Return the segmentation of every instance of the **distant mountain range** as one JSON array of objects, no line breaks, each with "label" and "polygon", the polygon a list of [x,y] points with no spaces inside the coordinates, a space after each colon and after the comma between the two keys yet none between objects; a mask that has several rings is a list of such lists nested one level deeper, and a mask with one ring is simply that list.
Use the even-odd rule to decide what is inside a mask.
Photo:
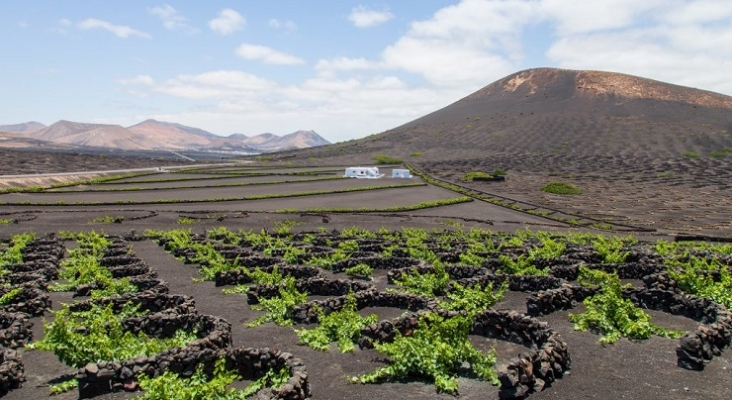
[{"label": "distant mountain range", "polygon": [[272,152],[321,146],[331,144],[314,131],[299,131],[283,136],[266,133],[249,137],[243,134],[237,133],[225,137],[216,135],[201,129],[168,122],[163,122],[150,119],[126,128],[119,125],[81,123],[62,120],[49,126],[36,122],[30,122],[12,125],[0,125],[0,147],[23,147],[70,148],[85,147],[106,148],[126,150],[167,150],[180,151],[189,150],[219,152],[254,153]]}]

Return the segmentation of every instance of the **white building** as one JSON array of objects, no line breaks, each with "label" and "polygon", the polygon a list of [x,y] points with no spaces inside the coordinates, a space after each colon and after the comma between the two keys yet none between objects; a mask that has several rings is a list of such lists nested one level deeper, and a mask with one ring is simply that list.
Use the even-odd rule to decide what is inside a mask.
[{"label": "white building", "polygon": [[348,167],[345,171],[344,177],[356,178],[365,179],[378,179],[384,176],[384,174],[380,174],[378,167]]},{"label": "white building", "polygon": [[404,178],[411,179],[412,177],[410,170],[406,169],[393,169],[392,172],[392,178]]}]

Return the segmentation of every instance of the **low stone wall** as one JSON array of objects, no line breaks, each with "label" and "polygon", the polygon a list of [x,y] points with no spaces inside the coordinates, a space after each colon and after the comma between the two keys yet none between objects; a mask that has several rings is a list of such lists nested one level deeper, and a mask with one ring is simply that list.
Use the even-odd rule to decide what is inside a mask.
[{"label": "low stone wall", "polygon": [[123,266],[135,264],[142,263],[143,261],[133,254],[126,254],[119,256],[105,256],[99,259],[100,266],[109,267]]},{"label": "low stone wall", "polygon": [[[732,344],[732,313],[723,306],[710,300],[694,296],[681,294],[666,290],[642,288],[625,288],[622,296],[631,300],[636,306],[646,309],[650,309],[690,318],[702,324],[695,330],[682,337],[676,350],[677,356],[677,365],[683,368],[695,370],[702,370],[713,357],[721,355],[722,351]],[[576,285],[564,284],[561,288],[540,292],[533,295],[527,300],[527,310],[529,315],[546,315],[555,311],[573,308],[577,303],[598,292],[600,288],[589,288]]]},{"label": "low stone wall", "polygon": [[217,251],[227,260],[234,260],[237,258],[244,258],[251,257],[256,255],[256,253],[244,249],[238,248],[236,249],[226,249]]},{"label": "low stone wall", "polygon": [[272,266],[277,264],[281,264],[285,261],[280,258],[276,257],[252,256],[251,257],[241,258],[239,259],[238,264],[239,266],[249,268],[254,268],[258,267],[260,268]]},{"label": "low stone wall", "polygon": [[[527,315],[512,311],[489,309],[476,315],[475,321],[470,334],[510,341],[527,347],[527,351],[508,363],[497,368],[500,382],[500,398],[522,398],[533,392],[542,390],[556,380],[560,378],[570,369],[571,361],[567,345],[547,324]],[[406,315],[390,321],[380,321],[361,330],[362,337],[359,342],[360,347],[371,347],[373,340],[389,342],[394,340],[397,331],[404,334],[417,328],[421,312]],[[458,313],[440,311],[441,315],[448,318]]]},{"label": "low stone wall", "polygon": [[156,276],[156,272],[147,265],[145,261],[135,262],[135,263],[119,265],[111,266],[106,267],[111,273],[113,278],[117,279],[120,278],[148,274]]},{"label": "low stone wall", "polygon": [[16,295],[6,304],[0,306],[0,311],[8,313],[15,313],[20,312],[28,314],[34,317],[43,315],[45,311],[51,309],[51,301],[49,295],[37,287],[35,282],[27,282],[19,285],[0,287],[0,297],[17,289],[21,291]]},{"label": "low stone wall", "polygon": [[398,332],[403,335],[414,330],[417,326],[421,314],[412,312],[391,320],[382,320],[361,329],[360,336],[358,343],[360,348],[374,348],[373,342],[393,342]]},{"label": "low stone wall", "polygon": [[40,287],[46,288],[48,279],[44,275],[34,272],[15,272],[17,273],[7,274],[1,277],[0,278],[0,284],[18,285],[30,282]]},{"label": "low stone wall", "polygon": [[134,383],[136,374],[142,372],[152,376],[157,376],[165,372],[171,363],[177,359],[188,364],[196,364],[203,354],[207,353],[212,354],[231,345],[231,324],[219,317],[193,314],[179,315],[159,313],[139,317],[129,318],[122,321],[125,330],[135,334],[142,332],[150,336],[159,338],[172,337],[178,329],[182,329],[190,332],[196,330],[199,338],[182,348],[174,348],[149,357],[143,356],[128,360],[116,362],[91,362],[77,371],[76,378],[79,382],[79,398],[87,398],[96,396],[115,390],[121,390],[126,387],[134,390],[138,386]]},{"label": "low stone wall", "polygon": [[[372,290],[366,290],[353,293],[356,300],[356,306],[358,310],[370,307],[382,307],[397,308],[415,312],[421,310],[437,310],[437,304],[435,300],[427,297],[413,294]],[[316,300],[294,307],[293,312],[293,321],[296,323],[314,323],[318,322],[318,314],[315,309],[321,309],[326,316],[332,312],[342,310],[346,303],[347,299],[347,295],[321,300]]]},{"label": "low stone wall", "polygon": [[24,373],[24,365],[20,356],[15,350],[3,348],[0,348],[0,396],[3,396],[13,389],[18,389],[22,387],[22,383],[26,381]]},{"label": "low stone wall", "polygon": [[632,288],[624,290],[623,295],[631,299],[634,303],[643,308],[657,310],[690,318],[702,323],[697,329],[682,337],[676,350],[677,356],[677,365],[682,368],[694,370],[703,370],[713,357],[721,355],[722,351],[732,344],[732,313],[722,305],[707,299],[655,289]]},{"label": "low stone wall", "polygon": [[[241,270],[235,270],[233,271],[217,272],[215,276],[215,286],[238,285],[253,283],[251,279],[247,273]],[[292,276],[298,279],[320,277],[322,277],[322,271],[317,268],[306,266],[299,266],[283,265],[277,267],[280,273],[284,276]],[[261,271],[269,273],[273,272],[274,266],[268,266],[260,268]]]},{"label": "low stone wall", "polygon": [[131,276],[126,278],[139,289],[137,291],[146,291],[151,290],[156,291],[162,293],[167,293],[169,290],[168,283],[164,280],[157,278],[157,273],[150,273],[150,274]]},{"label": "low stone wall", "polygon": [[[155,291],[159,293],[168,293],[169,289],[167,282],[156,277],[156,273],[126,277],[129,281],[137,287],[138,291]],[[102,289],[105,287],[98,282],[90,284],[84,284],[76,287],[73,297],[85,297],[91,295],[92,290]]]},{"label": "low stone wall", "polygon": [[454,265],[447,265],[445,268],[451,279],[459,280],[477,277],[483,275],[489,274],[489,271],[487,269],[470,265],[463,265],[458,264]]},{"label": "low stone wall", "polygon": [[419,260],[409,257],[382,257],[374,256],[372,257],[367,257],[351,258],[337,262],[332,264],[331,271],[334,273],[342,272],[349,268],[353,267],[360,264],[365,264],[374,269],[391,270],[395,270],[403,268],[412,267],[419,264]]},{"label": "low stone wall", "polygon": [[507,364],[498,367],[498,376],[501,383],[499,397],[512,399],[525,397],[531,393],[540,391],[561,377],[570,369],[571,361],[567,344],[547,324],[527,315],[513,311],[497,310],[490,309],[476,315],[476,319],[471,333],[492,338],[497,338],[526,346],[529,350],[519,355]]},{"label": "low stone wall", "polygon": [[174,314],[194,314],[197,312],[195,306],[195,301],[191,296],[165,294],[154,291],[144,291],[136,293],[90,300],[81,301],[73,303],[69,306],[70,311],[74,312],[90,310],[93,305],[107,306],[111,305],[113,312],[117,313],[122,310],[126,304],[131,303],[139,306],[139,310],[150,313],[158,313],[162,312]]},{"label": "low stone wall", "polygon": [[58,265],[46,260],[38,260],[36,261],[26,261],[22,263],[6,265],[4,268],[11,273],[10,275],[26,272],[35,273],[43,277],[43,281],[48,281],[58,279]]},{"label": "low stone wall", "polygon": [[22,347],[32,341],[33,335],[32,329],[33,327],[33,323],[29,321],[29,315],[22,313],[12,313],[0,312],[0,347],[11,348],[15,348]]},{"label": "low stone wall", "polygon": [[563,280],[552,276],[535,276],[527,275],[523,276],[517,275],[495,274],[487,274],[455,281],[465,287],[472,287],[478,285],[483,286],[491,282],[495,288],[507,281],[509,290],[521,292],[536,292],[556,288],[562,284]]},{"label": "low stone wall", "polygon": [[530,295],[527,300],[527,314],[534,316],[547,315],[557,311],[571,309],[586,298],[597,293],[599,289],[564,283],[558,288],[541,291]]},{"label": "low stone wall", "polygon": [[243,379],[253,380],[262,376],[269,370],[287,369],[291,376],[287,383],[279,388],[264,389],[257,394],[256,399],[285,399],[290,400],[309,399],[312,395],[306,368],[300,359],[290,353],[268,348],[247,348],[240,347],[225,350],[222,355],[226,358],[226,368],[232,370],[236,370]]},{"label": "low stone wall", "polygon": [[579,266],[582,265],[590,269],[601,270],[610,273],[616,273],[620,279],[643,279],[645,276],[658,273],[664,270],[664,266],[656,263],[640,262],[627,262],[618,264],[599,263],[593,264],[581,264],[553,266],[550,273],[553,276],[571,281],[577,280],[579,275]]},{"label": "low stone wall", "polygon": [[[331,296],[341,296],[352,292],[356,293],[361,291],[370,290],[374,290],[375,287],[371,284],[358,281],[342,279],[312,278],[300,279],[295,281],[295,285],[298,291],[306,293],[310,295]],[[270,298],[278,295],[281,285],[251,285],[247,293],[248,304],[258,304],[260,298]]]}]

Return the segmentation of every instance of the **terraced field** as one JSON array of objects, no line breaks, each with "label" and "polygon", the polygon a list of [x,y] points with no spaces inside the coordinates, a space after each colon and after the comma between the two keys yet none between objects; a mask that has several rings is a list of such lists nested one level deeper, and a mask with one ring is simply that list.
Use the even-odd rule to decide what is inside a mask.
[{"label": "terraced field", "polygon": [[[627,225],[627,221],[578,216],[532,204],[533,198],[490,197],[492,183],[467,183],[456,191],[432,183],[434,178],[450,178],[442,173],[409,179],[358,180],[340,178],[342,170],[335,167],[259,167],[248,165],[111,177],[49,187],[6,190],[0,197],[0,260],[2,287],[0,388],[7,399],[51,398],[50,387],[70,389],[55,398],[122,399],[155,393],[154,382],[170,388],[194,374],[200,364],[210,373],[219,359],[220,369],[238,374],[229,388],[258,388],[257,398],[370,399],[411,398],[624,398],[721,399],[732,395],[731,362],[732,316],[729,312],[732,259],[729,244],[677,243],[666,232]],[[652,327],[642,317],[618,332],[590,321],[586,331],[575,330],[574,316],[597,307],[603,298],[635,316],[640,309],[652,318]],[[304,333],[340,317],[340,326],[351,325],[372,314],[377,315],[338,343],[352,343],[354,351],[342,353],[336,343],[318,351]],[[103,355],[68,356],[63,336],[51,332],[66,332],[77,342],[109,350]],[[138,336],[151,352],[133,354],[119,350],[127,332]],[[96,332],[95,314],[120,327],[116,334]],[[429,357],[460,348],[456,360],[441,363]],[[64,315],[72,315],[65,330],[60,323]],[[124,303],[137,304],[138,310],[123,310]],[[143,376],[164,376],[152,383]]]}]

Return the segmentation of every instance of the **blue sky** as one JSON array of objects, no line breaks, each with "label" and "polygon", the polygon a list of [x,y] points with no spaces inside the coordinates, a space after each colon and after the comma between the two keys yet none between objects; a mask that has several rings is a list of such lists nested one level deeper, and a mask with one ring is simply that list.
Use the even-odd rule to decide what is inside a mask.
[{"label": "blue sky", "polygon": [[445,106],[510,73],[537,66],[622,72],[732,95],[732,0],[436,0],[368,2],[344,0],[179,1],[103,0],[26,0],[0,2],[0,52],[4,55],[0,84],[0,125],[34,120],[47,124],[62,120],[130,125],[151,118],[198,127],[220,135],[274,133],[280,135],[311,128],[334,143],[388,130]]}]

